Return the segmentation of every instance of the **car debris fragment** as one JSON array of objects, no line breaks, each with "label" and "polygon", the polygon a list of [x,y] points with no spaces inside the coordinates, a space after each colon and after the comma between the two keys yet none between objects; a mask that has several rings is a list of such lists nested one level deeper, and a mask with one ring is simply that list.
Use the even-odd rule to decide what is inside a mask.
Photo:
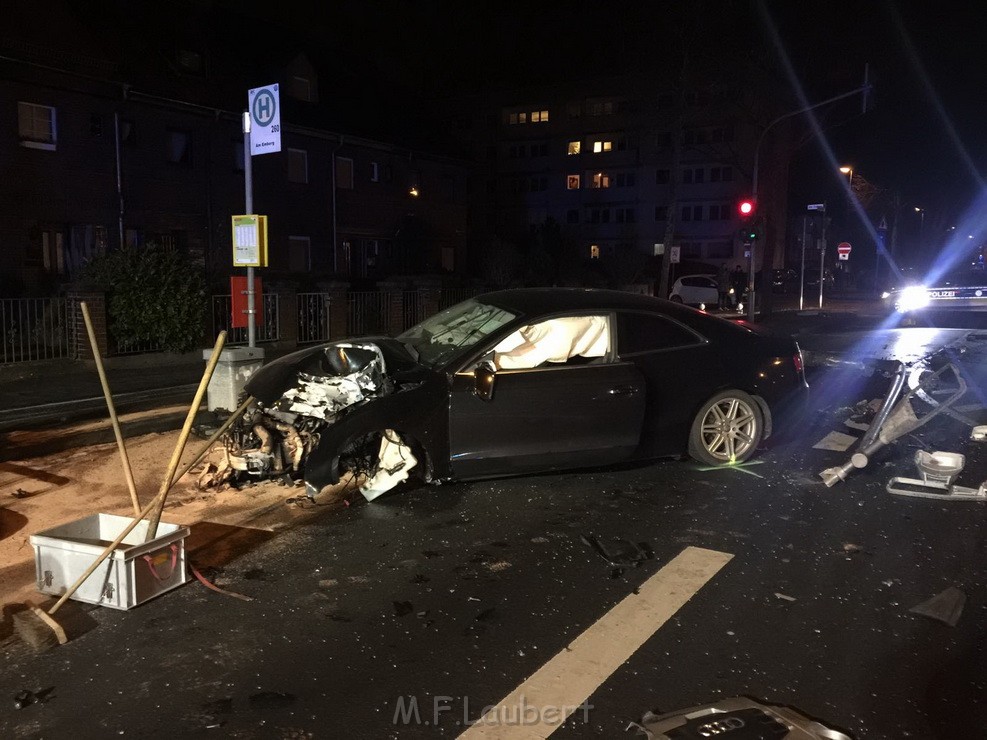
[{"label": "car debris fragment", "polygon": [[[856,451],[845,464],[822,470],[819,474],[828,488],[847,478],[853,470],[865,468],[874,454],[887,445],[924,425],[933,418],[951,407],[966,393],[967,385],[956,365],[948,362],[934,372],[927,372],[921,375],[912,389],[906,394],[900,395],[910,371],[914,374],[915,368],[901,364],[889,388],[881,408],[870,427],[861,440]],[[913,403],[917,398],[927,406],[919,413]],[[938,400],[933,396],[945,394],[946,398]]]},{"label": "car debris fragment", "polygon": [[961,616],[967,598],[965,593],[960,589],[954,586],[950,586],[935,596],[909,609],[909,613],[914,613],[944,622],[950,626],[955,627]]},{"label": "car debris fragment", "polygon": [[661,714],[647,712],[639,723],[631,722],[627,729],[637,729],[637,735],[653,740],[670,740],[674,738],[711,737],[764,738],[797,738],[825,740],[850,740],[849,736],[833,728],[810,719],[791,707],[763,704],[747,697],[735,697],[703,705]]}]

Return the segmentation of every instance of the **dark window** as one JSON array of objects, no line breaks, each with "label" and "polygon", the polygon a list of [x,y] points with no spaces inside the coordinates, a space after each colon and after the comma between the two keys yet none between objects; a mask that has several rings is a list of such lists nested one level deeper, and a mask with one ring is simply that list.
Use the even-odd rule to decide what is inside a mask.
[{"label": "dark window", "polygon": [[103,133],[103,121],[101,116],[97,114],[91,114],[90,119],[90,135],[94,137],[101,137]]},{"label": "dark window", "polygon": [[167,161],[177,164],[186,165],[191,165],[192,159],[191,135],[189,131],[174,129],[167,129]]},{"label": "dark window", "polygon": [[720,182],[721,171],[719,167],[715,167],[710,169],[710,182]]},{"label": "dark window", "polygon": [[722,176],[722,180],[725,182],[729,182],[733,180],[733,171],[732,167],[723,167],[721,172]]},{"label": "dark window", "polygon": [[632,187],[636,186],[636,173],[627,173],[627,186]]},{"label": "dark window", "polygon": [[617,317],[618,341],[618,355],[622,357],[636,353],[665,350],[699,344],[700,338],[687,329],[664,317],[652,314],[626,313],[620,312]]},{"label": "dark window", "polygon": [[697,183],[703,183],[705,180],[705,170],[701,168],[695,169],[695,174],[694,181]]},{"label": "dark window", "polygon": [[682,221],[691,221],[692,217],[692,206],[685,206],[682,210]]},{"label": "dark window", "polygon": [[567,210],[567,223],[574,224],[579,223],[579,213],[578,209]]},{"label": "dark window", "polygon": [[667,206],[655,206],[655,221],[663,221],[667,220],[667,213],[668,209]]},{"label": "dark window", "polygon": [[682,182],[685,184],[689,184],[693,182],[693,170],[687,169],[682,171]]},{"label": "dark window", "polygon": [[693,220],[698,221],[703,221],[703,205],[698,205],[693,207]]},{"label": "dark window", "polygon": [[658,169],[656,175],[656,184],[665,184],[669,183],[670,179],[670,171],[667,169]]},{"label": "dark window", "polygon": [[602,223],[610,223],[610,209],[601,209],[601,219]]},{"label": "dark window", "polygon": [[129,119],[121,119],[119,123],[120,137],[122,143],[128,146],[135,146],[137,142],[136,131],[135,126],[133,121]]},{"label": "dark window", "polygon": [[491,145],[487,147],[487,159],[493,160],[497,159],[497,145]]}]

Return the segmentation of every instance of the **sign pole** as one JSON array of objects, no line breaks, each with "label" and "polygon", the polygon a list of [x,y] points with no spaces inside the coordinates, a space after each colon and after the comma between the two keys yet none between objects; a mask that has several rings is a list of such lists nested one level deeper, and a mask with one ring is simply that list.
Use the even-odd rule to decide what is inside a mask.
[{"label": "sign pole", "polygon": [[825,274],[824,270],[826,245],[826,217],[824,212],[822,220],[820,247],[820,262],[819,285],[819,309],[823,309],[823,294],[824,278]]},{"label": "sign pole", "polygon": [[801,312],[804,308],[804,288],[805,266],[805,255],[807,235],[807,216],[803,215],[803,226],[801,250],[800,288],[799,305],[799,309]]},{"label": "sign pole", "polygon": [[[245,214],[253,214],[252,177],[252,158],[250,144],[251,118],[249,111],[243,113],[244,155],[245,197]],[[247,266],[247,311],[248,347],[252,348],[256,346],[254,275],[254,270],[253,266]]]}]

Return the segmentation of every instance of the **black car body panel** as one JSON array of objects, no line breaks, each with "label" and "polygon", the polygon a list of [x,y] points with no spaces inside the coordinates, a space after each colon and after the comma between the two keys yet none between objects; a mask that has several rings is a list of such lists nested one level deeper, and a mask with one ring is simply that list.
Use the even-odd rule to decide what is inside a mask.
[{"label": "black car body panel", "polygon": [[[808,389],[798,363],[798,347],[792,339],[770,337],[741,322],[730,322],[660,299],[613,291],[570,289],[526,289],[477,295],[475,302],[505,310],[512,318],[475,344],[436,353],[434,363],[419,359],[415,329],[394,338],[375,337],[351,340],[346,345],[376,344],[385,359],[389,392],[354,403],[320,431],[318,443],[306,460],[304,476],[311,493],[339,480],[339,459],[353,439],[391,428],[426,454],[427,479],[469,479],[605,465],[684,453],[695,414],[718,391],[737,388],[757,398],[769,426],[772,411],[793,398],[805,398]],[[605,355],[521,369],[500,369],[492,374],[492,393],[486,398],[476,392],[478,365],[492,358],[494,347],[524,327],[566,317],[607,317],[609,349]],[[339,342],[300,351],[270,363],[251,378],[245,390],[268,406],[290,387],[298,373],[337,375],[351,369],[338,360],[327,362],[324,355]]]}]

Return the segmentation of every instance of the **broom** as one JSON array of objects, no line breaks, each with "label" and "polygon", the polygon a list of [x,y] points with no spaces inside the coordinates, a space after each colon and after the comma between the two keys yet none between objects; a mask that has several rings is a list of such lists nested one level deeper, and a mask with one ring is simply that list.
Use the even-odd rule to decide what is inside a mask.
[{"label": "broom", "polygon": [[[148,527],[149,539],[153,539],[152,528],[156,530],[167,494],[178,477],[175,476],[177,462],[174,455],[160,491],[136,516],[101,553],[87,569],[47,612],[36,605],[28,603],[25,609],[11,614],[14,629],[22,640],[38,652],[68,642],[68,637],[64,627],[54,619],[54,615],[137,526],[154,510],[154,515]],[[217,363],[225,341],[226,331],[220,333],[197,393],[179,441],[177,456],[181,454],[188,436],[188,429]],[[224,427],[228,427],[236,417],[246,409],[252,398],[248,398],[227,421]],[[221,427],[206,444],[210,447],[222,432]]]}]

